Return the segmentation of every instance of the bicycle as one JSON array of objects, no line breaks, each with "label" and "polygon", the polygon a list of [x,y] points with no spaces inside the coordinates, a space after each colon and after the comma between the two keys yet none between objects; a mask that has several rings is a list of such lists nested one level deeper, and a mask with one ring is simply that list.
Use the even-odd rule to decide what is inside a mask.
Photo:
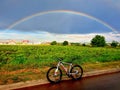
[{"label": "bicycle", "polygon": [[[58,63],[55,67],[51,67],[48,71],[46,75],[48,81],[52,83],[57,83],[61,81],[62,77],[62,70],[60,69],[63,69],[68,77],[73,78],[71,79],[77,80],[81,79],[81,78],[83,74],[83,70],[81,66],[79,65],[73,65],[72,62],[68,63],[69,62],[62,62],[62,60],[64,60],[59,58],[59,62]],[[65,64],[68,65],[68,68],[67,68],[64,66]]]}]

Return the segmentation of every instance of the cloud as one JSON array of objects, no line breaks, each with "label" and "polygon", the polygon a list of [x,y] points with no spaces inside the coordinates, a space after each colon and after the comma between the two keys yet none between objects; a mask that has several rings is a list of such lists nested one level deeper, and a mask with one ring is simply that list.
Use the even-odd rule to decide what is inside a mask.
[{"label": "cloud", "polygon": [[120,34],[115,34],[111,32],[109,33],[97,33],[83,34],[56,34],[45,32],[41,32],[34,34],[36,33],[32,34],[34,33],[13,33],[11,32],[7,33],[3,32],[5,33],[0,33],[0,38],[3,39],[14,39],[12,40],[17,39],[26,39],[36,42],[44,42],[55,41],[62,42],[66,40],[70,42],[80,42],[84,43],[85,42],[89,42],[90,44],[91,39],[96,35],[101,35],[105,37],[107,42],[110,42],[114,40],[120,42]]}]

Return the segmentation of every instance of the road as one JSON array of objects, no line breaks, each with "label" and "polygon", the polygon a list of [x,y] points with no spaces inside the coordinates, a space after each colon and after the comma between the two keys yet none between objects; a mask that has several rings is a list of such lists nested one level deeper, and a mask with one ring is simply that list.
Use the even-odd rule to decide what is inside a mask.
[{"label": "road", "polygon": [[83,78],[83,79],[76,81],[71,80],[69,81],[63,81],[58,84],[52,84],[40,85],[29,87],[22,88],[20,89],[15,89],[18,90],[120,90],[120,72],[118,73],[116,73],[104,75],[92,77]]}]

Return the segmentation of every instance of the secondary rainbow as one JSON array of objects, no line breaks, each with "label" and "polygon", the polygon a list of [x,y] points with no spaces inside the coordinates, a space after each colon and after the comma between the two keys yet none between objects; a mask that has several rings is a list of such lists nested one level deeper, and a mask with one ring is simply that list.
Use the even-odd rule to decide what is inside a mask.
[{"label": "secondary rainbow", "polygon": [[81,16],[94,20],[99,23],[100,23],[105,26],[111,30],[116,33],[118,33],[116,29],[115,29],[105,22],[99,19],[85,13],[73,11],[67,10],[51,10],[53,11],[49,11],[41,12],[28,16],[17,21],[9,26],[6,31],[12,29],[17,25],[28,20],[38,16],[49,14],[57,13],[61,13],[72,14]]}]

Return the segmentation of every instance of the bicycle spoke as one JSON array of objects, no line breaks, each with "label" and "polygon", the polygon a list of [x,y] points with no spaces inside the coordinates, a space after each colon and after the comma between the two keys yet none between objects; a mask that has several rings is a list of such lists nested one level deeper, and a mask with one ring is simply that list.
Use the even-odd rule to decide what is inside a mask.
[{"label": "bicycle spoke", "polygon": [[78,65],[74,66],[73,66],[71,70],[71,76],[73,79],[77,79],[76,80],[81,78],[82,76],[83,71],[81,67]]},{"label": "bicycle spoke", "polygon": [[57,72],[55,72],[57,68],[55,67],[53,67],[49,69],[47,74],[47,78],[50,82],[55,83],[59,82],[61,80],[62,74],[61,70],[59,69],[58,68]]}]

